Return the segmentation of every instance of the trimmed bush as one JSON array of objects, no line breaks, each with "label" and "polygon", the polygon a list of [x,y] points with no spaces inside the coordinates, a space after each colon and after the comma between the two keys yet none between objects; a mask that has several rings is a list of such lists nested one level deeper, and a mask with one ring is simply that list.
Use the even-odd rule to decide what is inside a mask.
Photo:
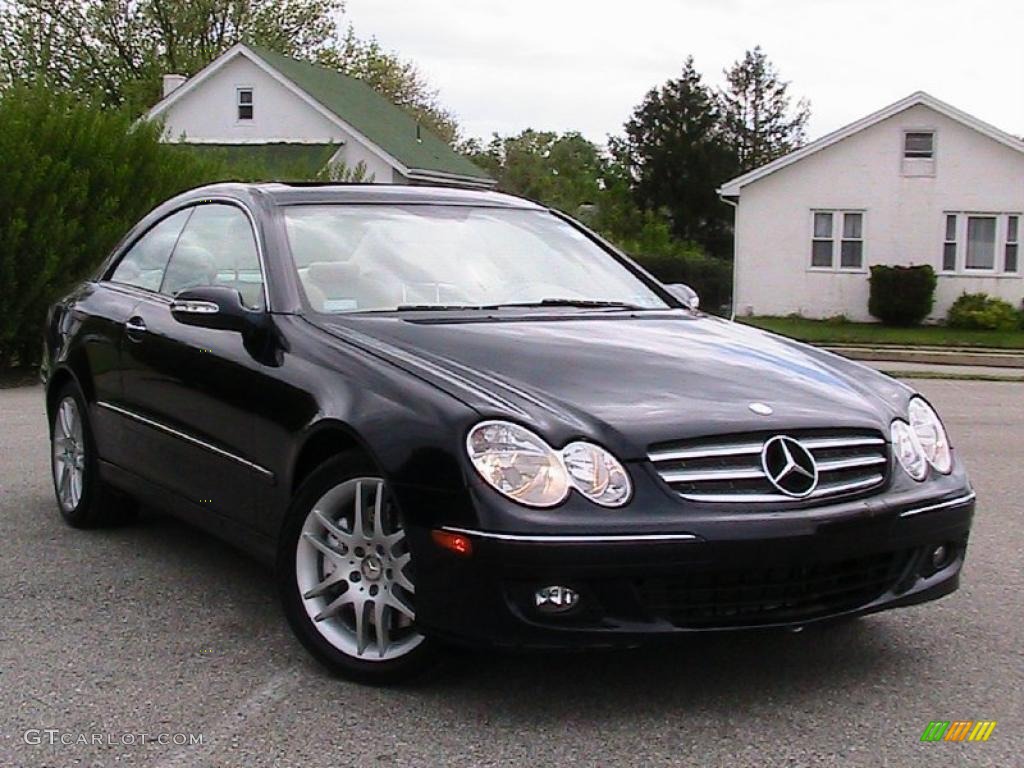
[{"label": "trimmed bush", "polygon": [[892,266],[876,265],[871,267],[869,304],[868,309],[871,315],[877,318],[885,325],[900,326],[911,326],[920,324],[932,310],[937,279],[934,270],[930,265],[914,266]]},{"label": "trimmed bush", "polygon": [[[0,368],[36,364],[41,350],[42,328],[48,306],[95,269],[125,232],[156,204],[177,193],[201,184],[240,175],[220,160],[189,155],[159,142],[160,125],[135,124],[131,115],[90,105],[78,97],[36,87],[16,86],[0,91],[0,258]],[[247,169],[240,176],[254,177],[255,170]]]},{"label": "trimmed bush", "polygon": [[729,263],[699,252],[684,254],[642,255],[632,257],[663,283],[685,283],[696,291],[700,299],[701,307],[704,311],[717,313],[728,304],[731,293],[732,270]]},{"label": "trimmed bush", "polygon": [[983,293],[968,294],[964,292],[954,303],[950,309],[947,318],[947,323],[950,327],[965,329],[1009,331],[1017,329],[1022,324],[1022,315],[1010,303]]}]

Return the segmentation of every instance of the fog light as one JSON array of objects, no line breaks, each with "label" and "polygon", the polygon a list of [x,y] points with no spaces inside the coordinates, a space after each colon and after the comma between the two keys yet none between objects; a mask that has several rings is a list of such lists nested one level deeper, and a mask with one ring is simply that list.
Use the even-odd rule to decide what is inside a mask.
[{"label": "fog light", "polygon": [[945,544],[935,547],[932,551],[930,559],[932,568],[936,571],[940,570],[948,561],[950,550]]},{"label": "fog light", "polygon": [[535,605],[538,610],[545,613],[554,614],[567,612],[577,605],[580,597],[578,592],[566,586],[552,585],[538,589],[535,594]]}]

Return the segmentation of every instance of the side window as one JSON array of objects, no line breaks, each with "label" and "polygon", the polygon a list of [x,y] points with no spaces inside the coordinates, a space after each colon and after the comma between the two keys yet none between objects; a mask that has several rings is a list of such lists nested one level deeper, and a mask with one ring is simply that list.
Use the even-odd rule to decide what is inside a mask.
[{"label": "side window", "polygon": [[263,281],[254,234],[248,216],[234,205],[210,203],[196,207],[178,241],[171,258],[160,291],[173,296],[183,290],[202,286],[223,285],[238,290],[245,305],[251,308],[263,306]]},{"label": "side window", "polygon": [[114,282],[135,286],[156,292],[160,287],[171,253],[190,214],[192,209],[184,209],[160,221],[131,246],[121,259],[110,278]]}]

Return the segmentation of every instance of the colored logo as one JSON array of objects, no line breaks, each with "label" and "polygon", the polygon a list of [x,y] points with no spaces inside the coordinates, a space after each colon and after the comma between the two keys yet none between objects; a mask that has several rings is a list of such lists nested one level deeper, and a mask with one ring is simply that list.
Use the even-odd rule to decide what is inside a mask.
[{"label": "colored logo", "polygon": [[924,742],[947,741],[987,741],[991,735],[997,723],[996,721],[931,721],[925,729],[920,740]]}]

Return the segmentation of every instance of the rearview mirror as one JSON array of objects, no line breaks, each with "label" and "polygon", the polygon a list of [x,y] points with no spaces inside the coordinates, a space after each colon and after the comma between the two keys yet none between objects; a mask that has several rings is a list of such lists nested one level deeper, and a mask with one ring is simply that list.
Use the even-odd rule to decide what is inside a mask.
[{"label": "rearview mirror", "polygon": [[183,290],[176,294],[171,303],[171,312],[174,318],[182,324],[220,330],[243,331],[252,326],[263,313],[245,308],[239,291],[225,286],[204,286]]},{"label": "rearview mirror", "polygon": [[697,292],[688,285],[680,283],[666,285],[668,292],[690,310],[698,310],[700,302]]}]

